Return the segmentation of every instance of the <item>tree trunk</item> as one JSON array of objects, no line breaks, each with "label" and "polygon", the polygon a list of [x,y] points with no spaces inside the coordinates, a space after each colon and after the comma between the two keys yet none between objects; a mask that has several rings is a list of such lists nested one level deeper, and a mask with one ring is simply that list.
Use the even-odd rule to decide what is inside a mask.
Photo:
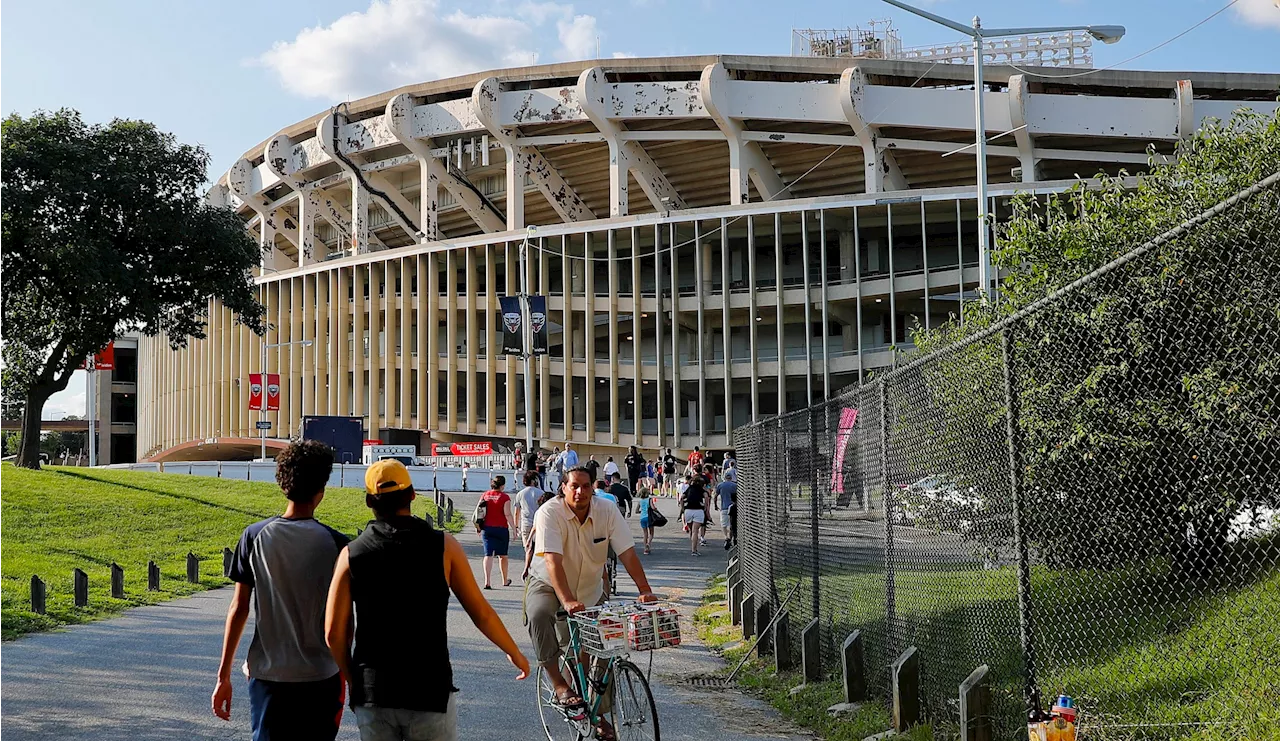
[{"label": "tree trunk", "polygon": [[51,387],[34,386],[27,393],[22,421],[22,430],[15,466],[38,470],[41,464],[40,454],[41,450],[41,419],[43,407],[54,391]]}]

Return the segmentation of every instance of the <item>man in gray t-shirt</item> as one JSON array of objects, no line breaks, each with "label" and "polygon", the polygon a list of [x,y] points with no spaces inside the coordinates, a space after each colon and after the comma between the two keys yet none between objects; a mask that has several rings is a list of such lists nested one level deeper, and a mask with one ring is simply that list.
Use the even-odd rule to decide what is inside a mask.
[{"label": "man in gray t-shirt", "polygon": [[277,456],[277,480],[289,500],[284,514],[252,524],[242,533],[232,560],[229,577],[237,584],[227,618],[217,682],[212,700],[214,714],[227,721],[230,717],[232,664],[252,603],[256,623],[244,670],[249,680],[250,718],[254,741],[283,737],[333,740],[337,734],[343,695],[342,679],[325,640],[324,617],[328,592],[337,557],[349,538],[314,519],[314,511],[324,497],[324,488],[332,468],[333,451],[318,441],[295,442]]}]

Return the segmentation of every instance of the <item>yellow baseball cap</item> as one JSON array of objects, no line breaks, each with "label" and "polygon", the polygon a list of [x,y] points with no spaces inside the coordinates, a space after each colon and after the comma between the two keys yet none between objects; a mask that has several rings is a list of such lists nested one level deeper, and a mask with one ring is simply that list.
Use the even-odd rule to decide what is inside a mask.
[{"label": "yellow baseball cap", "polygon": [[406,467],[399,461],[392,459],[385,459],[374,463],[368,468],[365,478],[366,489],[369,494],[376,495],[400,491],[412,487],[411,479]]}]

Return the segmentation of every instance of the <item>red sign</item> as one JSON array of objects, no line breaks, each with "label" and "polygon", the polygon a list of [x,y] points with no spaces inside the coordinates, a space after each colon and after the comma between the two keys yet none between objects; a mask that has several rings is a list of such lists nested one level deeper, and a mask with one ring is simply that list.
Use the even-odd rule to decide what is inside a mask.
[{"label": "red sign", "polygon": [[[110,343],[103,349],[94,355],[93,370],[113,370],[114,366],[114,343]],[[78,369],[86,369],[86,363],[82,361]]]},{"label": "red sign", "polygon": [[249,410],[263,410],[263,391],[262,374],[252,372],[249,376],[250,393],[249,400]]},{"label": "red sign", "polygon": [[467,442],[450,444],[440,443],[432,443],[432,454],[436,456],[454,455],[459,456],[476,456],[493,454],[492,444],[488,442]]},{"label": "red sign", "polygon": [[266,402],[268,411],[277,411],[280,407],[280,378],[279,374],[266,374]]}]

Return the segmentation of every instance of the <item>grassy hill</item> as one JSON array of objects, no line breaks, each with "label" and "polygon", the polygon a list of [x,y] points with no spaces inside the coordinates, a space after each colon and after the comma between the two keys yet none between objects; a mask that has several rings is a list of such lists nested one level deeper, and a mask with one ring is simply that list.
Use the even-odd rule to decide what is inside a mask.
[{"label": "grassy hill", "polygon": [[[5,465],[0,470],[0,548],[4,549],[0,569],[0,622],[5,641],[27,633],[102,618],[134,606],[155,603],[230,583],[222,575],[222,549],[233,548],[245,526],[283,511],[287,501],[276,485],[193,476],[114,470],[52,467],[36,472]],[[317,519],[351,536],[371,518],[361,489],[329,489],[317,513]],[[30,610],[29,581],[36,574],[48,584],[47,615],[38,615]],[[89,575],[89,606],[74,608],[72,569],[79,567]],[[110,598],[110,566],[113,561],[124,569],[126,599]],[[153,559],[162,570],[161,591],[146,591],[146,565]],[[187,583],[184,562],[189,551],[200,557],[200,584]],[[414,514],[436,514],[434,504],[421,497],[413,503]],[[457,513],[447,529],[458,532],[465,520]]]}]

